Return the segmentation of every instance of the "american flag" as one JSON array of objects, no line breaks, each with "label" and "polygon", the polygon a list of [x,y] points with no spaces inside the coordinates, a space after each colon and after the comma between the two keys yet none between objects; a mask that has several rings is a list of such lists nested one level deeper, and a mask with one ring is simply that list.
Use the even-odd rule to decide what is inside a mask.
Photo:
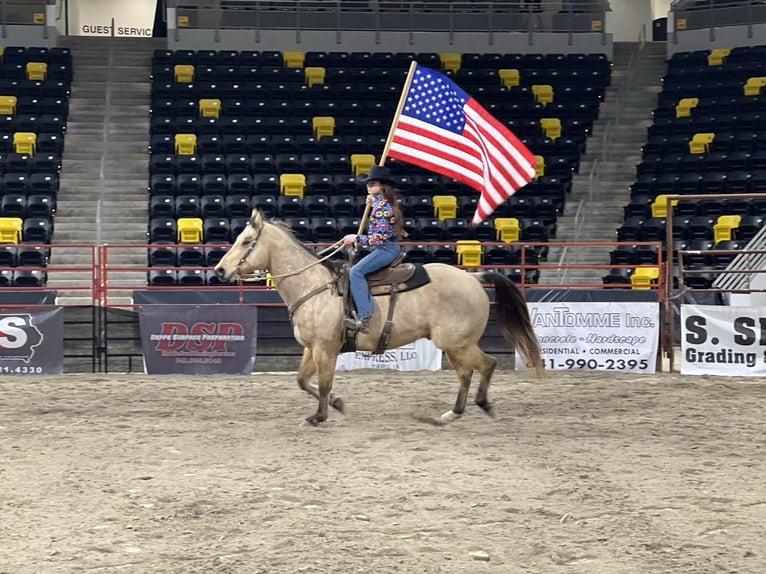
[{"label": "american flag", "polygon": [[535,176],[535,158],[533,153],[508,129],[491,115],[473,98],[443,74],[416,64],[409,87],[404,97],[404,105],[394,127],[388,155],[392,157],[447,176],[464,183],[481,193],[472,223],[477,224],[484,220],[500,205]]}]

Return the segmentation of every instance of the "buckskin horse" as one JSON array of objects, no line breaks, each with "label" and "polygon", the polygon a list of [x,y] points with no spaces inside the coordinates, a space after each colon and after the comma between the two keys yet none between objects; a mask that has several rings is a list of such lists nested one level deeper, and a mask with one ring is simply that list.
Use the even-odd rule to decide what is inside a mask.
[{"label": "buckskin horse", "polygon": [[[488,398],[488,391],[497,360],[483,352],[478,345],[489,318],[490,300],[482,283],[491,284],[495,287],[496,321],[506,341],[521,352],[528,366],[541,375],[543,371],[543,362],[522,292],[505,276],[496,272],[472,273],[446,264],[430,263],[423,265],[431,281],[418,288],[398,294],[393,313],[389,318],[390,297],[384,295],[374,297],[376,309],[368,330],[357,335],[356,349],[372,351],[379,349],[380,336],[386,322],[390,323],[386,348],[395,348],[426,337],[445,353],[459,380],[459,389],[454,407],[432,422],[447,424],[463,415],[473,372],[477,369],[481,377],[474,402],[488,415],[494,416],[494,410]],[[345,342],[343,297],[338,292],[339,266],[321,259],[296,238],[288,226],[280,222],[266,221],[261,210],[253,210],[250,220],[214,269],[222,281],[257,278],[268,270],[288,310],[296,339],[305,348],[297,375],[298,386],[319,400],[317,411],[305,420],[315,426],[327,419],[329,404],[343,413],[344,405],[342,399],[331,394],[337,357]],[[317,373],[318,386],[311,384],[311,377]]]}]

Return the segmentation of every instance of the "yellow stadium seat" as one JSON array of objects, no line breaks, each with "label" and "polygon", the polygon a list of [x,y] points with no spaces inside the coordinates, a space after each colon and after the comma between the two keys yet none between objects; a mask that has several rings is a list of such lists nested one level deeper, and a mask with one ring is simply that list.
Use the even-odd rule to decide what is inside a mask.
[{"label": "yellow stadium seat", "polygon": [[733,230],[739,226],[741,219],[741,215],[720,215],[713,227],[713,239],[715,243],[720,241],[731,240]]},{"label": "yellow stadium seat", "polygon": [[718,65],[722,65],[729,54],[731,49],[725,48],[712,49],[708,56],[708,66]]},{"label": "yellow stadium seat", "polygon": [[[661,194],[657,195],[651,205],[651,211],[652,217],[657,217],[659,218],[668,216],[667,201],[667,194]],[[671,200],[671,205],[674,206],[678,204],[678,199]]]},{"label": "yellow stadium seat", "polygon": [[462,57],[460,53],[454,52],[444,52],[440,54],[440,58],[442,69],[449,70],[453,72],[457,72],[461,68]]},{"label": "yellow stadium seat", "polygon": [[15,132],[13,136],[13,144],[15,153],[28,154],[34,154],[36,143],[36,134],[31,132]]},{"label": "yellow stadium seat", "polygon": [[695,133],[689,143],[689,152],[693,154],[709,153],[710,144],[714,141],[715,133]]},{"label": "yellow stadium seat", "polygon": [[483,253],[481,242],[476,240],[458,240],[456,244],[457,264],[459,265],[472,267],[481,265]]},{"label": "yellow stadium seat", "polygon": [[186,64],[178,64],[174,66],[174,78],[177,83],[189,83],[193,82],[194,76],[194,66]]},{"label": "yellow stadium seat", "polygon": [[177,241],[180,243],[202,243],[203,237],[203,220],[200,218],[179,218],[177,221]]},{"label": "yellow stadium seat", "polygon": [[497,71],[502,85],[509,88],[520,85],[520,74],[518,69],[501,69]]},{"label": "yellow stadium seat", "polygon": [[201,117],[206,118],[219,118],[221,109],[221,100],[217,98],[203,98],[198,101],[199,111]]},{"label": "yellow stadium seat", "polygon": [[699,103],[699,98],[681,98],[675,108],[676,114],[676,118],[685,117],[689,117],[691,114],[691,110],[696,107]]},{"label": "yellow stadium seat", "polygon": [[544,156],[540,155],[535,155],[535,178],[539,178],[545,174],[545,160]]},{"label": "yellow stadium seat", "polygon": [[304,63],[305,55],[303,51],[284,51],[283,54],[283,63],[285,68],[302,68]]},{"label": "yellow stadium seat", "polygon": [[331,116],[316,116],[312,118],[313,133],[315,140],[325,136],[334,136],[335,118]]},{"label": "yellow stadium seat", "polygon": [[535,102],[544,105],[553,102],[554,98],[554,93],[552,85],[542,84],[536,84],[532,86],[532,91],[534,95]]},{"label": "yellow stadium seat", "polygon": [[350,158],[353,174],[356,176],[367,173],[371,166],[375,164],[375,157],[371,154],[352,154]]},{"label": "yellow stadium seat", "polygon": [[273,277],[270,272],[267,272],[266,277],[266,287],[272,288],[276,288],[276,285],[274,281]]},{"label": "yellow stadium seat", "polygon": [[14,115],[16,111],[17,96],[0,96],[0,115]]},{"label": "yellow stadium seat", "polygon": [[434,212],[434,216],[441,220],[448,218],[453,218],[457,217],[457,212],[458,206],[457,197],[453,195],[433,195],[432,200],[433,208]]},{"label": "yellow stadium seat", "polygon": [[495,218],[494,225],[496,232],[496,237],[498,241],[507,242],[519,241],[521,234],[521,230],[519,220],[516,218]]},{"label": "yellow stadium seat", "polygon": [[194,155],[196,152],[196,134],[176,134],[174,139],[175,147],[175,153],[178,155]]},{"label": "yellow stadium seat", "polygon": [[326,72],[326,69],[323,67],[305,67],[304,72],[305,80],[308,87],[311,87],[316,84],[324,84]]},{"label": "yellow stadium seat", "polygon": [[559,118],[540,118],[540,124],[544,131],[546,137],[554,140],[561,136],[561,122]]},{"label": "yellow stadium seat", "polygon": [[19,217],[2,217],[0,220],[0,243],[12,243],[16,244],[21,242],[22,238],[22,232],[23,220]]},{"label": "yellow stadium seat", "polygon": [[280,191],[282,195],[303,196],[305,191],[306,183],[306,176],[302,174],[280,174]]},{"label": "yellow stadium seat", "polygon": [[632,289],[641,290],[650,289],[652,284],[656,282],[659,277],[659,267],[655,266],[644,266],[640,267],[637,267],[631,277],[631,281]]},{"label": "yellow stadium seat", "polygon": [[47,63],[41,62],[28,62],[26,65],[26,71],[27,79],[32,80],[45,80],[47,76]]},{"label": "yellow stadium seat", "polygon": [[744,95],[749,96],[755,96],[760,95],[762,89],[766,84],[766,77],[750,77],[746,82],[743,87],[743,91]]}]

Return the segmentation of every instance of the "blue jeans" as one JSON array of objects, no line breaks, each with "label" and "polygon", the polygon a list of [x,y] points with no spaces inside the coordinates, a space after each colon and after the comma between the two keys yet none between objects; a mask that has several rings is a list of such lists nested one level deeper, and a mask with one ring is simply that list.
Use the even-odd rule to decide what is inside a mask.
[{"label": "blue jeans", "polygon": [[363,319],[372,316],[374,312],[374,306],[365,275],[376,271],[390,264],[398,255],[400,251],[398,244],[392,241],[387,241],[378,246],[373,247],[369,254],[351,267],[349,274],[350,280],[350,290],[359,319]]}]

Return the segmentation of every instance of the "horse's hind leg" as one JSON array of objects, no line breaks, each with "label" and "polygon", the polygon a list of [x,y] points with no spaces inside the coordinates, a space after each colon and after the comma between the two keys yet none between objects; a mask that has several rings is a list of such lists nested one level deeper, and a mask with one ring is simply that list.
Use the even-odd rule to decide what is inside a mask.
[{"label": "horse's hind leg", "polygon": [[488,390],[492,376],[497,364],[496,359],[480,350],[482,363],[478,370],[480,374],[480,381],[475,400],[476,404],[488,415],[494,417],[495,415],[494,408],[488,398]]},{"label": "horse's hind leg", "polygon": [[461,417],[464,413],[469,390],[473,373],[473,367],[470,360],[470,350],[462,349],[458,351],[452,350],[445,352],[450,363],[455,370],[460,384],[457,397],[452,410],[448,411],[441,415],[440,421],[444,423],[449,423]]},{"label": "horse's hind leg", "polygon": [[[313,357],[312,351],[308,348],[304,348],[303,354],[297,375],[297,381],[300,388],[314,397],[319,401],[319,392],[317,387],[310,382],[312,377],[316,371],[316,366]],[[344,414],[345,406],[343,399],[331,393],[329,397],[329,405]]]},{"label": "horse's hind leg", "polygon": [[318,379],[318,407],[316,412],[305,420],[309,423],[315,426],[327,419],[329,402],[331,393],[337,356],[319,348],[315,348],[312,350],[314,362],[316,366]]}]

